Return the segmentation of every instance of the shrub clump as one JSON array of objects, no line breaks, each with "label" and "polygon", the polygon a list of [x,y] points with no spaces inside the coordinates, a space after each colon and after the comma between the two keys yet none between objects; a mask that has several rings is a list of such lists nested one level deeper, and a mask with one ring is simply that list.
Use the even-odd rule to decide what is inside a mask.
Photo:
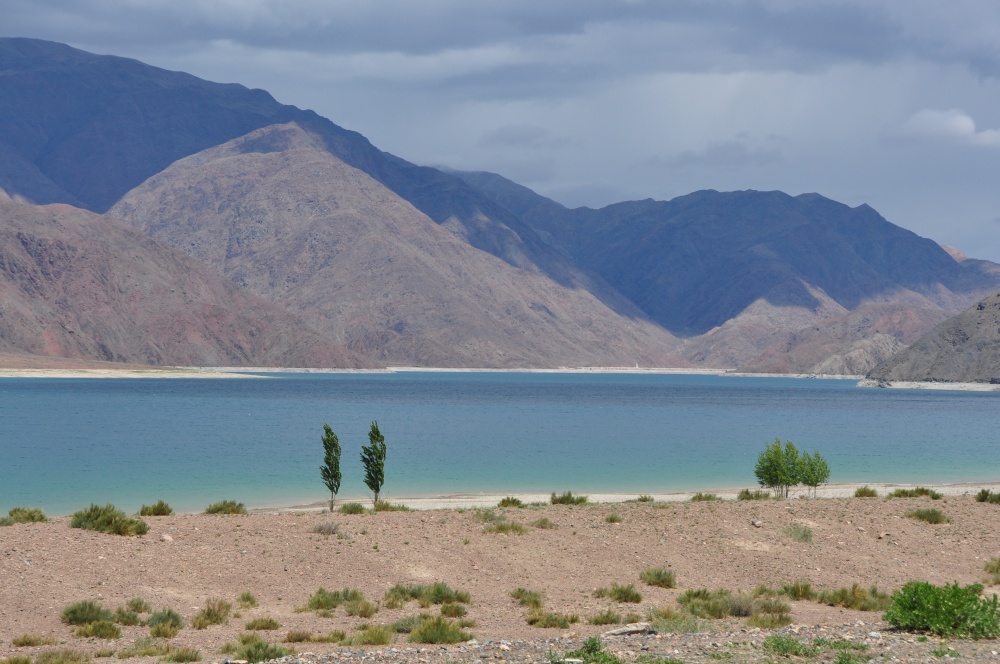
[{"label": "shrub clump", "polygon": [[506,535],[513,534],[523,534],[527,532],[527,528],[523,524],[509,521],[495,521],[484,526],[483,532],[489,534],[502,534]]},{"label": "shrub clump", "polygon": [[610,598],[617,602],[628,603],[639,603],[642,599],[641,594],[634,588],[633,584],[621,585],[614,582],[610,588],[598,588],[593,593],[594,598]]},{"label": "shrub clump", "polygon": [[552,493],[550,499],[550,504],[557,505],[583,505],[588,503],[588,497],[583,495],[576,495],[575,497],[571,491],[567,491],[561,494]]},{"label": "shrub clump", "polygon": [[808,644],[789,636],[781,635],[774,635],[767,637],[764,641],[763,646],[766,651],[786,657],[813,657],[819,653],[819,648],[814,645]]},{"label": "shrub clump", "polygon": [[232,500],[226,499],[209,505],[204,512],[206,514],[240,514],[245,515],[247,512],[245,505]]},{"label": "shrub clump", "polygon": [[715,501],[719,500],[718,494],[698,492],[691,496],[690,502],[704,502]]},{"label": "shrub clump", "polygon": [[622,624],[622,616],[610,608],[607,609],[588,618],[587,623],[595,625],[607,625]]},{"label": "shrub clump", "polygon": [[811,543],[813,535],[811,528],[802,524],[791,524],[781,531],[796,542],[803,543]]},{"label": "shrub clump", "polygon": [[936,509],[919,509],[907,512],[905,516],[933,524],[949,523],[951,519]]},{"label": "shrub clump", "polygon": [[524,503],[520,499],[511,496],[507,496],[500,500],[498,504],[498,508],[524,508]]},{"label": "shrub clump", "polygon": [[421,621],[419,625],[411,631],[408,640],[413,643],[436,644],[452,644],[472,640],[472,635],[464,631],[455,623],[441,616],[435,616]]},{"label": "shrub clump", "polygon": [[258,617],[245,624],[245,629],[249,631],[260,630],[275,630],[280,629],[281,625],[274,619],[270,617]]},{"label": "shrub clump", "polygon": [[878,491],[868,486],[863,486],[857,488],[854,493],[854,497],[859,498],[874,498],[878,497]]},{"label": "shrub clump", "polygon": [[364,594],[359,590],[346,588],[339,591],[328,591],[321,587],[307,600],[306,610],[321,611],[329,611],[338,608],[340,605],[348,602],[364,600]]},{"label": "shrub clump", "polygon": [[913,489],[906,489],[898,488],[888,495],[889,498],[917,498],[927,496],[934,500],[938,500],[942,498],[943,494],[925,487],[917,487]]},{"label": "shrub clump", "polygon": [[665,588],[676,588],[676,581],[673,571],[663,567],[649,567],[640,574],[640,580],[648,585]]},{"label": "shrub clump", "polygon": [[352,515],[365,514],[367,510],[361,503],[355,502],[349,502],[341,505],[338,510],[341,514]]},{"label": "shrub clump", "polygon": [[541,592],[529,590],[522,587],[520,587],[510,592],[510,596],[518,602],[522,606],[534,609],[541,609],[543,605],[543,596]]},{"label": "shrub clump", "polygon": [[99,620],[99,621],[87,623],[78,627],[75,632],[77,636],[87,638],[118,639],[121,635],[121,630],[115,623],[108,620]]},{"label": "shrub clump", "polygon": [[56,645],[56,640],[50,636],[40,636],[32,634],[26,634],[12,639],[11,644],[15,647],[35,647],[43,645]]},{"label": "shrub clump", "polygon": [[991,576],[990,582],[991,581],[993,585],[1000,585],[1000,558],[993,558],[984,565],[984,571]]},{"label": "shrub clump", "polygon": [[139,512],[139,516],[169,516],[173,514],[173,510],[170,505],[161,499],[152,505],[142,505]]},{"label": "shrub clump", "polygon": [[996,594],[990,600],[980,597],[983,588],[979,583],[961,587],[956,583],[940,587],[924,582],[909,582],[892,596],[892,605],[884,615],[884,619],[896,628],[912,631],[926,631],[942,637],[995,638],[1000,635],[1000,611]]},{"label": "shrub clump", "polygon": [[541,628],[552,628],[565,629],[579,621],[579,616],[575,614],[564,614],[552,612],[547,612],[542,609],[533,609],[527,614],[526,619],[527,624]]},{"label": "shrub clump", "polygon": [[98,603],[90,600],[84,600],[69,605],[64,608],[61,614],[61,619],[63,623],[70,625],[84,625],[101,621],[110,621],[114,618],[112,612]]},{"label": "shrub clump", "polygon": [[123,536],[143,535],[147,533],[149,529],[148,525],[140,519],[130,518],[121,510],[110,503],[104,506],[92,504],[86,509],[75,512],[72,516],[70,527],[79,528]]},{"label": "shrub clump", "polygon": [[730,616],[737,617],[749,617],[753,612],[754,601],[751,596],[743,593],[734,593],[725,589],[710,591],[706,589],[692,589],[686,591],[679,596],[677,600],[684,610],[696,617],[703,618],[722,619]]},{"label": "shrub clump", "polygon": [[622,523],[622,517],[616,513],[612,513],[605,516],[605,522],[614,524],[615,523]]},{"label": "shrub clump", "polygon": [[374,502],[373,509],[374,512],[378,512],[411,511],[411,509],[405,505],[401,504],[395,504],[381,499]]},{"label": "shrub clump", "polygon": [[201,630],[213,625],[227,623],[232,607],[230,603],[224,600],[215,598],[207,600],[205,607],[198,613],[192,621],[192,626],[196,629]]},{"label": "shrub clump", "polygon": [[0,518],[0,526],[8,526],[17,523],[28,523],[47,522],[48,520],[41,508],[21,507],[15,507],[9,510],[7,517]]},{"label": "shrub clump", "polygon": [[542,517],[532,522],[531,525],[536,528],[541,529],[555,529],[559,526],[546,517]]},{"label": "shrub clump", "polygon": [[891,603],[891,599],[886,593],[879,591],[874,585],[867,589],[855,583],[849,588],[844,587],[839,589],[820,591],[815,598],[818,602],[832,606],[837,606],[862,611],[883,611],[888,608]]},{"label": "shrub clump", "polygon": [[255,634],[251,634],[241,638],[241,644],[236,650],[234,659],[239,659],[246,660],[249,664],[254,664],[258,662],[281,658],[290,654],[289,650],[280,646],[270,644]]},{"label": "shrub clump", "polygon": [[243,591],[237,599],[240,608],[245,609],[250,609],[255,607],[259,604],[256,598],[250,591]]},{"label": "shrub clump", "polygon": [[87,654],[74,649],[63,648],[63,649],[50,650],[40,653],[34,660],[35,664],[88,664],[91,660]]},{"label": "shrub clump", "polygon": [[996,493],[992,492],[988,489],[982,489],[976,494],[975,499],[977,502],[981,502],[995,504],[1000,504],[1000,492]]},{"label": "shrub clump", "polygon": [[752,490],[748,489],[742,489],[737,496],[737,501],[762,500],[766,500],[770,499],[771,495],[768,491],[761,489]]},{"label": "shrub clump", "polygon": [[358,633],[343,641],[343,644],[348,646],[371,645],[386,645],[391,642],[393,633],[390,627],[382,625],[377,626],[371,625],[365,625]]},{"label": "shrub clump", "polygon": [[152,608],[148,602],[142,598],[136,597],[129,600],[125,605],[127,610],[139,613],[151,613]]}]

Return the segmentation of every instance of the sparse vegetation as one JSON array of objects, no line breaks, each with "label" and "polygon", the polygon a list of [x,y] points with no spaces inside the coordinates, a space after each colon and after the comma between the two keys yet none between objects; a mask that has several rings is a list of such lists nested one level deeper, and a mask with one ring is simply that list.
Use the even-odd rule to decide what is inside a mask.
[{"label": "sparse vegetation", "polygon": [[75,634],[79,637],[88,638],[117,639],[121,637],[121,630],[117,625],[109,620],[101,620],[81,625],[76,629]]},{"label": "sparse vegetation", "polygon": [[566,629],[572,624],[579,622],[579,616],[575,614],[566,614],[551,612],[547,612],[542,609],[534,609],[529,611],[526,617],[526,622],[530,625],[541,628],[553,628]]},{"label": "sparse vegetation", "polygon": [[113,619],[115,623],[125,626],[136,626],[141,624],[141,619],[138,613],[127,609],[126,607],[120,607],[115,611]]},{"label": "sparse vegetation", "polygon": [[524,508],[524,503],[520,499],[511,496],[507,496],[499,501],[498,506],[500,508]]},{"label": "sparse vegetation", "polygon": [[199,651],[190,647],[180,647],[171,649],[169,653],[165,656],[165,661],[180,664],[190,662],[196,662],[201,660],[201,655]]},{"label": "sparse vegetation", "polygon": [[109,503],[103,507],[92,503],[88,508],[73,513],[70,525],[71,527],[97,531],[102,533],[126,536],[145,535],[148,531],[149,527],[144,521],[128,517],[124,512]]},{"label": "sparse vegetation", "polygon": [[676,581],[673,571],[663,567],[649,567],[640,574],[640,580],[648,585],[665,588],[676,588]]},{"label": "sparse vegetation", "polygon": [[440,612],[442,616],[453,618],[463,618],[467,613],[467,609],[461,604],[448,602],[441,605]]},{"label": "sparse vegetation", "polygon": [[89,624],[100,621],[110,621],[114,618],[112,612],[98,603],[90,600],[83,600],[69,605],[64,608],[61,614],[61,619],[63,623],[76,626]]},{"label": "sparse vegetation", "polygon": [[854,497],[859,498],[874,498],[878,497],[878,491],[868,486],[861,486],[856,489],[854,493]]},{"label": "sparse vegetation", "polygon": [[[147,620],[147,624],[152,628],[152,636],[162,636],[165,638],[172,638],[184,625],[183,618],[175,611],[171,609],[161,609],[151,614],[150,618]],[[159,634],[155,633],[158,628],[162,628]],[[171,631],[174,632],[169,636],[165,635]]]},{"label": "sparse vegetation", "polygon": [[175,637],[179,633],[180,628],[172,624],[165,623],[150,627],[150,636],[156,638],[170,639]]},{"label": "sparse vegetation", "polygon": [[979,583],[963,587],[955,583],[940,587],[924,582],[909,582],[892,596],[891,605],[884,615],[884,619],[894,627],[910,631],[929,632],[942,637],[993,638],[1000,636],[1000,611],[996,594],[989,599],[980,597],[983,588]]},{"label": "sparse vegetation", "polygon": [[598,588],[593,593],[594,598],[609,598],[615,601],[623,603],[639,603],[642,599],[641,594],[635,589],[633,584],[621,585],[614,582],[610,588]]},{"label": "sparse vegetation", "polygon": [[241,642],[235,651],[235,655],[234,659],[239,659],[246,660],[249,664],[254,664],[258,662],[281,658],[291,654],[289,650],[280,646],[270,644],[255,634],[242,635],[240,639]]},{"label": "sparse vegetation", "polygon": [[207,507],[204,512],[206,514],[243,515],[248,514],[245,505],[232,500],[225,499],[212,504]]},{"label": "sparse vegetation", "polygon": [[763,647],[766,651],[786,657],[813,657],[819,653],[818,647],[788,636],[782,635],[772,635],[764,639]]},{"label": "sparse vegetation", "polygon": [[44,645],[55,645],[57,642],[53,636],[42,636],[31,634],[25,634],[13,639],[11,643],[14,647],[36,647]]},{"label": "sparse vegetation", "polygon": [[192,619],[192,626],[199,630],[204,629],[212,625],[223,624],[227,622],[232,608],[230,603],[222,599],[215,598],[207,600],[205,607]]},{"label": "sparse vegetation", "polygon": [[1000,558],[993,558],[984,565],[984,571],[991,576],[990,580],[993,585],[1000,585]]},{"label": "sparse vegetation", "polygon": [[340,514],[352,515],[365,514],[367,510],[361,503],[355,502],[349,502],[341,505],[338,510]]},{"label": "sparse vegetation", "polygon": [[410,601],[417,601],[420,606],[424,608],[434,605],[439,605],[449,603],[459,603],[466,604],[471,601],[469,593],[465,591],[455,590],[443,582],[437,582],[429,585],[406,585],[398,584],[386,592],[383,599],[383,604],[388,608],[393,609],[400,608]]},{"label": "sparse vegetation", "polygon": [[129,600],[125,605],[127,610],[139,613],[150,613],[152,609],[151,605],[142,598],[136,597]]},{"label": "sparse vegetation", "polygon": [[355,616],[365,618],[369,618],[375,614],[379,609],[378,605],[362,598],[349,601],[344,605],[345,613],[349,616]]},{"label": "sparse vegetation", "polygon": [[567,491],[561,494],[552,493],[550,499],[550,504],[555,505],[586,505],[588,501],[588,496],[578,495],[574,496],[571,491]]},{"label": "sparse vegetation", "polygon": [[152,505],[144,505],[140,508],[139,515],[144,517],[161,516],[171,516],[174,512],[170,505],[161,499]]},{"label": "sparse vegetation", "polygon": [[472,635],[464,631],[455,623],[441,616],[434,616],[422,621],[410,634],[408,640],[413,643],[436,644],[452,644],[470,640]]},{"label": "sparse vegetation", "polygon": [[811,600],[815,599],[815,594],[811,587],[811,584],[807,581],[795,581],[797,582],[784,584],[780,590],[781,594],[785,595],[791,599],[799,601],[804,600]]},{"label": "sparse vegetation", "polygon": [[849,588],[844,587],[834,590],[824,590],[816,594],[814,599],[819,602],[831,606],[838,606],[860,611],[882,611],[888,608],[891,603],[890,597],[873,586],[867,589],[858,584],[854,584]]},{"label": "sparse vegetation", "polygon": [[981,502],[995,504],[1000,504],[1000,492],[996,493],[992,492],[988,489],[982,489],[976,494],[975,499],[977,502]]},{"label": "sparse vegetation", "polygon": [[917,487],[913,489],[906,489],[898,488],[889,494],[888,495],[889,498],[917,498],[926,496],[931,498],[933,500],[938,500],[943,498],[943,494],[925,487]]},{"label": "sparse vegetation", "polygon": [[15,507],[10,509],[7,516],[0,519],[0,526],[8,526],[17,523],[35,523],[48,521],[42,509],[29,507]]},{"label": "sparse vegetation", "polygon": [[559,526],[546,517],[542,517],[532,522],[531,525],[536,528],[541,529],[555,529]]},{"label": "sparse vegetation", "polygon": [[641,503],[646,502],[653,502],[654,500],[653,496],[646,494],[642,494],[637,497],[636,501]]},{"label": "sparse vegetation", "polygon": [[605,625],[622,624],[622,616],[610,608],[605,610],[588,618],[587,623],[595,625]]},{"label": "sparse vegetation", "polygon": [[619,514],[612,513],[605,516],[605,522],[614,524],[615,523],[622,523],[622,518]]},{"label": "sparse vegetation", "polygon": [[541,609],[543,605],[543,596],[541,592],[537,591],[533,591],[520,587],[510,592],[510,596],[518,602],[522,606],[534,609]]},{"label": "sparse vegetation", "polygon": [[718,494],[698,492],[691,496],[690,502],[706,502],[715,501],[719,500]]},{"label": "sparse vegetation", "polygon": [[945,515],[937,509],[919,509],[906,512],[906,516],[915,519],[923,521],[930,524],[941,524],[950,522],[950,518]]},{"label": "sparse vegetation", "polygon": [[236,599],[240,608],[245,610],[253,608],[257,606],[258,602],[255,596],[250,591],[245,591]]},{"label": "sparse vegetation", "polygon": [[696,617],[703,618],[721,619],[729,616],[738,617],[748,617],[753,613],[754,601],[751,596],[743,593],[736,593],[723,589],[712,591],[705,589],[692,589],[686,591],[679,596],[677,600],[684,610]]},{"label": "sparse vegetation", "polygon": [[87,654],[74,649],[64,648],[62,649],[50,650],[44,651],[36,656],[34,660],[34,664],[86,664],[90,662],[90,658]]},{"label": "sparse vegetation", "polygon": [[259,617],[245,624],[245,629],[249,631],[260,630],[275,630],[280,629],[281,625],[274,619],[270,617]]},{"label": "sparse vegetation", "polygon": [[792,524],[783,529],[783,534],[800,543],[811,543],[813,535],[811,528],[802,524]]},{"label": "sparse vegetation", "polygon": [[369,625],[365,625],[359,632],[341,642],[348,646],[371,645],[386,645],[391,642],[393,633],[391,629],[387,626],[381,625],[377,626]]},{"label": "sparse vegetation", "polygon": [[373,512],[404,512],[411,511],[410,508],[405,505],[396,503],[390,503],[387,501],[379,499],[375,501],[373,508]]},{"label": "sparse vegetation", "polygon": [[364,594],[359,590],[347,588],[339,591],[328,591],[321,587],[307,600],[306,610],[321,611],[329,611],[338,608],[340,605],[348,602],[364,600]]},{"label": "sparse vegetation", "polygon": [[748,489],[742,489],[737,496],[737,501],[762,500],[766,500],[770,499],[771,495],[768,491],[761,489],[752,490]]},{"label": "sparse vegetation", "polygon": [[[0,658],[0,664],[31,664],[31,656],[19,656],[15,655],[7,658]],[[4,519],[0,519],[0,525],[10,525],[12,524],[3,523]]]},{"label": "sparse vegetation", "polygon": [[485,525],[482,532],[490,534],[523,534],[527,532],[527,528],[523,524],[507,521],[499,521]]},{"label": "sparse vegetation", "polygon": [[323,535],[324,537],[328,537],[332,535],[338,535],[340,525],[334,522],[327,521],[315,525],[312,530],[313,533]]}]

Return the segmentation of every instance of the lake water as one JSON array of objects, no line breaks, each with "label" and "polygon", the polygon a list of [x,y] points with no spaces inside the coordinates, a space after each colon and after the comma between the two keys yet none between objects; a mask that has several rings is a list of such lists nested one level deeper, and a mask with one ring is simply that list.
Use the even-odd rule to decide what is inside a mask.
[{"label": "lake water", "polygon": [[65,514],[92,503],[112,502],[129,511],[162,498],[179,511],[197,511],[226,497],[254,506],[299,504],[328,497],[319,475],[322,423],[331,424],[343,446],[341,498],[367,497],[358,456],[372,420],[378,421],[387,443],[385,498],[485,492],[659,492],[757,486],[752,470],[758,454],[775,437],[793,441],[802,451],[820,451],[831,465],[831,482],[892,482],[935,483],[1000,481],[999,393],[858,389],[853,381],[687,375],[475,373],[402,373],[382,374],[283,374],[257,379],[0,379],[0,515],[15,505],[42,506],[49,514]]}]

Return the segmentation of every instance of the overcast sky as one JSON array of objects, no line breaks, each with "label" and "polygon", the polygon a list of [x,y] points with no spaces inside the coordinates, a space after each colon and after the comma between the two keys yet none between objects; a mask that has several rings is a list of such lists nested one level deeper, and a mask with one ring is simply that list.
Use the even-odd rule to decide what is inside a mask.
[{"label": "overcast sky", "polygon": [[604,0],[4,0],[0,35],[52,39],[97,53],[125,56],[210,79],[266,89],[280,101],[315,110],[340,125],[363,133],[378,147],[417,163],[497,172],[569,206],[600,206],[627,199],[667,199],[699,189],[778,189],[791,193],[817,192],[851,205],[869,203],[894,223],[978,257],[1000,261],[1000,2],[993,0],[727,0],[680,1]]}]

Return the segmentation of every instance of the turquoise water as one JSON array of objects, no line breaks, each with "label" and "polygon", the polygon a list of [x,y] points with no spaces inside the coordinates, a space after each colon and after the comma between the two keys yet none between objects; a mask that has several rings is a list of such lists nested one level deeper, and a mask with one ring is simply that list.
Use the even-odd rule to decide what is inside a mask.
[{"label": "turquoise water", "polygon": [[1000,437],[997,433],[1000,394],[858,389],[853,381],[684,375],[463,373],[285,374],[258,379],[0,379],[0,515],[14,505],[42,506],[49,514],[65,514],[92,503],[112,502],[128,511],[162,498],[181,511],[195,511],[226,497],[254,506],[283,505],[324,499],[327,495],[320,479],[322,423],[331,423],[344,448],[341,498],[367,496],[358,456],[371,421],[377,418],[388,447],[385,497],[485,492],[558,491],[648,493],[756,485],[752,466],[765,444],[780,436],[807,451],[819,450],[831,465],[831,482],[946,482],[1000,480]]}]

